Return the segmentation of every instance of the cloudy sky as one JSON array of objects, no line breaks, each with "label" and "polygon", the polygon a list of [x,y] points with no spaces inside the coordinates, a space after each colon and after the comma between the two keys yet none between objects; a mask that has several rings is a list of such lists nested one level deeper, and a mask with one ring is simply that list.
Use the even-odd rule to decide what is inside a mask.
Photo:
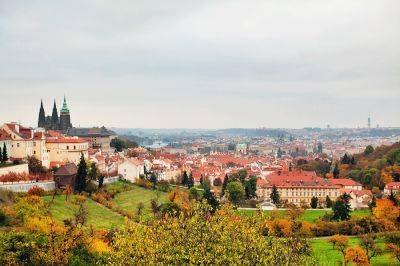
[{"label": "cloudy sky", "polygon": [[284,127],[327,126],[349,127],[364,126],[370,113],[374,125],[378,123],[382,126],[400,126],[400,0],[345,0],[341,1],[299,0],[231,0],[193,1],[189,0],[103,1],[98,0],[60,1],[45,0],[37,1],[0,0],[0,122],[17,121],[33,126],[37,123],[37,115],[41,97],[45,104],[46,111],[50,112],[54,97],[60,106],[64,93],[69,103],[73,125],[78,126],[103,125],[120,127],[169,128]]}]

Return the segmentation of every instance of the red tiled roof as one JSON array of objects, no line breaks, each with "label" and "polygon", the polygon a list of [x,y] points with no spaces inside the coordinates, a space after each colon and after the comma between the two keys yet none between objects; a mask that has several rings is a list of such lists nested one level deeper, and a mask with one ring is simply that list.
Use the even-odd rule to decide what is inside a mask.
[{"label": "red tiled roof", "polygon": [[361,184],[351,179],[341,178],[337,179],[331,179],[332,184],[336,185],[349,186],[362,186]]},{"label": "red tiled roof", "polygon": [[390,189],[388,190],[395,189],[400,189],[400,182],[390,182],[385,185],[385,189]]},{"label": "red tiled roof", "polygon": [[333,185],[330,180],[322,178],[317,176],[315,172],[309,171],[277,171],[267,176],[266,179],[260,179],[257,181],[257,185],[263,187],[270,187],[274,186],[281,187],[327,187],[337,188],[337,186]]}]

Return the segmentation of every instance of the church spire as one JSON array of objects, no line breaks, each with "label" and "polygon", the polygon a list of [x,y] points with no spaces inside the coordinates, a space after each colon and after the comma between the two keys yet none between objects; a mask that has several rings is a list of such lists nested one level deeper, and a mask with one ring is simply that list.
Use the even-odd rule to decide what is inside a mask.
[{"label": "church spire", "polygon": [[41,104],[39,112],[38,125],[38,127],[45,128],[46,124],[45,111],[44,112],[43,102],[41,98]]},{"label": "church spire", "polygon": [[69,112],[69,110],[67,104],[65,94],[64,96],[63,105],[61,110],[61,114],[62,113],[68,114]]},{"label": "church spire", "polygon": [[59,120],[57,108],[55,99],[54,102],[52,114],[51,120],[52,122],[52,126],[53,130],[58,130],[59,126]]}]

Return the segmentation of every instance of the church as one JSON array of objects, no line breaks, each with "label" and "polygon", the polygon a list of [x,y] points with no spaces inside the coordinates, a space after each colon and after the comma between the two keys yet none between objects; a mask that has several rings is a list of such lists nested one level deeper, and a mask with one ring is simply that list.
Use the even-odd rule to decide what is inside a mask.
[{"label": "church", "polygon": [[41,101],[41,104],[39,112],[38,127],[43,128],[47,130],[58,130],[64,132],[62,133],[67,133],[68,129],[72,128],[72,125],[70,117],[70,112],[67,105],[65,96],[64,99],[63,104],[59,117],[56,103],[54,100],[54,104],[51,117],[50,115],[46,116],[43,106],[43,101]]}]

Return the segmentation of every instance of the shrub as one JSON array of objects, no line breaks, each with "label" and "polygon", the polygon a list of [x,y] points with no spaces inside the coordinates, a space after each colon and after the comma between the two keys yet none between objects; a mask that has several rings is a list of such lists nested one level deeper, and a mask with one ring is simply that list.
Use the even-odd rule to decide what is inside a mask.
[{"label": "shrub", "polygon": [[219,178],[215,178],[213,182],[213,185],[216,186],[221,186],[222,184],[222,180],[218,177]]},{"label": "shrub", "polygon": [[158,190],[162,191],[163,192],[169,192],[170,190],[170,186],[168,182],[164,180],[162,180],[158,182],[157,185]]},{"label": "shrub", "polygon": [[27,193],[28,196],[36,195],[37,196],[43,196],[45,195],[45,191],[44,189],[37,186],[34,186],[30,188]]},{"label": "shrub", "polygon": [[5,212],[1,209],[0,210],[0,226],[5,225],[6,223],[6,216]]},{"label": "shrub", "polygon": [[145,179],[137,179],[135,183],[135,184],[139,186],[147,189],[152,188],[153,188],[153,183],[152,183],[149,181]]}]

